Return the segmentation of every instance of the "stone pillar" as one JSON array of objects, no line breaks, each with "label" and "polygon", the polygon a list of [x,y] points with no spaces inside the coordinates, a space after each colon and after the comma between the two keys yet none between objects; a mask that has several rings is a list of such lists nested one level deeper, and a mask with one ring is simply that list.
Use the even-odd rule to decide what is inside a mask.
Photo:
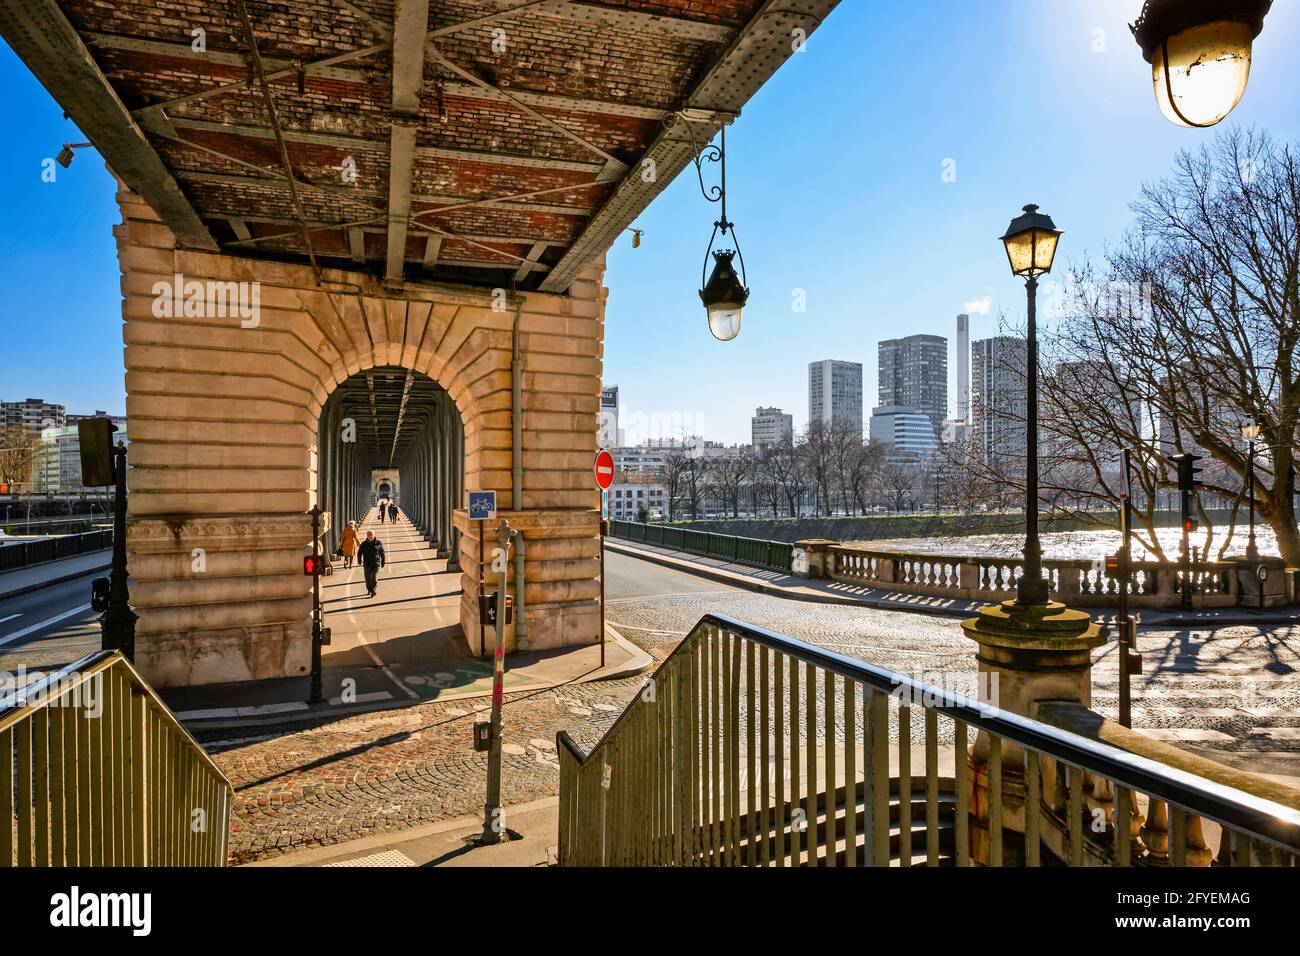
[{"label": "stone pillar", "polygon": [[[795,551],[793,565],[791,572],[796,575],[813,579],[824,579],[833,578],[835,574],[834,556],[830,551],[831,547],[838,546],[839,542],[827,539],[807,539],[794,542]],[[803,551],[804,559],[802,566],[799,557],[799,551]]]},{"label": "stone pillar", "polygon": [[[1054,601],[1045,606],[1021,607],[1011,600],[981,608],[975,617],[962,622],[965,635],[978,643],[977,666],[986,681],[991,704],[1015,714],[1032,717],[1035,702],[1048,700],[1076,702],[1090,707],[1091,673],[1090,650],[1107,642],[1106,626],[1092,623],[1087,614]],[[1025,800],[1024,749],[1005,740],[1002,744],[1002,790],[1003,864],[1016,866],[1024,860]],[[980,730],[969,755],[972,782],[971,809],[971,855],[978,864],[989,862],[989,777],[988,773],[989,743],[987,734]],[[1043,791],[1048,794],[1056,782],[1046,766],[1042,778]]]}]

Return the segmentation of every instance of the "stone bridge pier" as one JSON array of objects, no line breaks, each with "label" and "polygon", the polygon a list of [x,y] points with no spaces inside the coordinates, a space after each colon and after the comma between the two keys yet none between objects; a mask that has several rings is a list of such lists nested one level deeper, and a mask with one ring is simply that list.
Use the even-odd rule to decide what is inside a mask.
[{"label": "stone bridge pier", "polygon": [[[345,417],[330,400],[350,382],[349,395],[366,394],[366,372],[403,380],[410,478],[403,469],[402,504],[445,549],[458,531],[464,596],[459,617],[466,634],[478,628],[479,524],[465,520],[465,489],[497,491],[499,514],[527,537],[525,584],[530,645],[537,649],[598,641],[598,497],[589,474],[596,441],[604,296],[602,260],[586,268],[565,293],[525,292],[507,304],[490,290],[410,283],[393,292],[372,275],[324,269],[318,283],[311,267],[179,248],[172,232],[140,197],[122,187],[118,195],[123,221],[116,231],[122,273],[127,409],[132,428],[129,479],[128,556],[137,626],[137,664],[156,687],[294,676],[309,672],[311,581],[301,573],[301,558],[311,549],[309,510],[317,502],[343,519],[356,516],[369,492],[371,469],[393,463],[392,416],[377,432],[366,402],[354,401]],[[516,320],[522,373],[522,496],[512,498],[512,363]],[[406,380],[430,382],[445,402],[425,409],[421,426]],[[342,442],[340,417],[352,418],[358,442]],[[251,308],[219,308],[232,295]]]}]

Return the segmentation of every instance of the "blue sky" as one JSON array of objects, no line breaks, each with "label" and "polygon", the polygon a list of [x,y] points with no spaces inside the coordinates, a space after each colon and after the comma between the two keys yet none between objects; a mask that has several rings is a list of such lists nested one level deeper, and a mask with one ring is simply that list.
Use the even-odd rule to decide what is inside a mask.
[{"label": "blue sky", "polygon": [[[619,385],[624,413],[642,412],[662,422],[687,422],[717,440],[746,441],[756,405],[781,405],[801,428],[807,419],[807,363],[832,357],[864,363],[866,407],[874,405],[876,343],[880,339],[928,331],[954,338],[955,316],[966,302],[989,298],[990,312],[971,316],[974,339],[996,333],[999,307],[1016,323],[1023,312],[1023,286],[1009,275],[997,237],[1024,203],[1037,201],[1065,231],[1059,263],[1101,251],[1124,231],[1141,184],[1166,174],[1178,149],[1204,143],[1214,132],[1175,128],[1159,115],[1150,89],[1150,73],[1125,25],[1142,7],[1138,0],[921,0],[913,4],[847,0],[754,99],[728,133],[729,214],[738,227],[752,291],[740,338],[725,344],[711,339],[697,295],[701,263],[717,208],[702,199],[692,170],[673,183],[637,223],[646,236],[636,251],[626,235],[608,255],[605,382]],[[45,397],[77,411],[124,411],[119,274],[111,228],[118,219],[111,180],[98,156],[88,149],[53,183],[41,183],[41,162],[78,134],[22,63],[0,43],[0,82],[5,90],[8,147],[0,155],[8,202],[0,226],[4,361],[0,365],[0,398]],[[1300,142],[1300,104],[1294,50],[1300,43],[1300,4],[1277,2],[1256,45],[1250,88],[1229,122],[1258,125],[1285,141]],[[807,312],[792,311],[795,289],[806,294]],[[955,162],[956,182],[942,181],[947,160]]]}]

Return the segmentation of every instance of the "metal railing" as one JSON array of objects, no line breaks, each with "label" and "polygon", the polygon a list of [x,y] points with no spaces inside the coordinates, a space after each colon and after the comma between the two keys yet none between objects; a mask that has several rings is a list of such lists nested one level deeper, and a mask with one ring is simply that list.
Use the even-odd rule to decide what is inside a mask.
[{"label": "metal railing", "polygon": [[32,565],[107,549],[112,547],[112,529],[47,538],[43,540],[6,544],[0,547],[0,572],[19,569]]},{"label": "metal railing", "polygon": [[789,573],[792,565],[793,547],[790,543],[728,535],[663,524],[646,524],[613,519],[610,523],[610,534],[615,537],[652,544],[699,555],[723,559]]},{"label": "metal railing", "polygon": [[777,866],[932,865],[1293,865],[1300,850],[1300,793],[1224,767],[1238,787],[998,708],[729,617],[708,613],[669,657],[588,755],[563,730],[556,735],[561,767],[559,859],[560,865],[773,865]]},{"label": "metal railing", "polygon": [[24,688],[9,689],[0,700],[0,867],[59,866],[225,866],[232,795],[229,781],[119,651],[98,651]]}]

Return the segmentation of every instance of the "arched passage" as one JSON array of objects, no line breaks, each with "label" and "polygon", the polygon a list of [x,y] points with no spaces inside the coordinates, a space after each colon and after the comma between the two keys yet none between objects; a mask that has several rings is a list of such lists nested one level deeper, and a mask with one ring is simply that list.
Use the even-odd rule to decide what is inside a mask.
[{"label": "arched passage", "polygon": [[318,429],[318,499],[321,508],[332,514],[332,525],[326,539],[331,552],[337,543],[339,531],[350,521],[360,522],[378,498],[393,499],[443,558],[452,553],[454,533],[453,513],[461,500],[464,477],[464,429],[459,412],[447,391],[423,373],[395,366],[376,366],[352,375],[335,388],[322,409]]}]

